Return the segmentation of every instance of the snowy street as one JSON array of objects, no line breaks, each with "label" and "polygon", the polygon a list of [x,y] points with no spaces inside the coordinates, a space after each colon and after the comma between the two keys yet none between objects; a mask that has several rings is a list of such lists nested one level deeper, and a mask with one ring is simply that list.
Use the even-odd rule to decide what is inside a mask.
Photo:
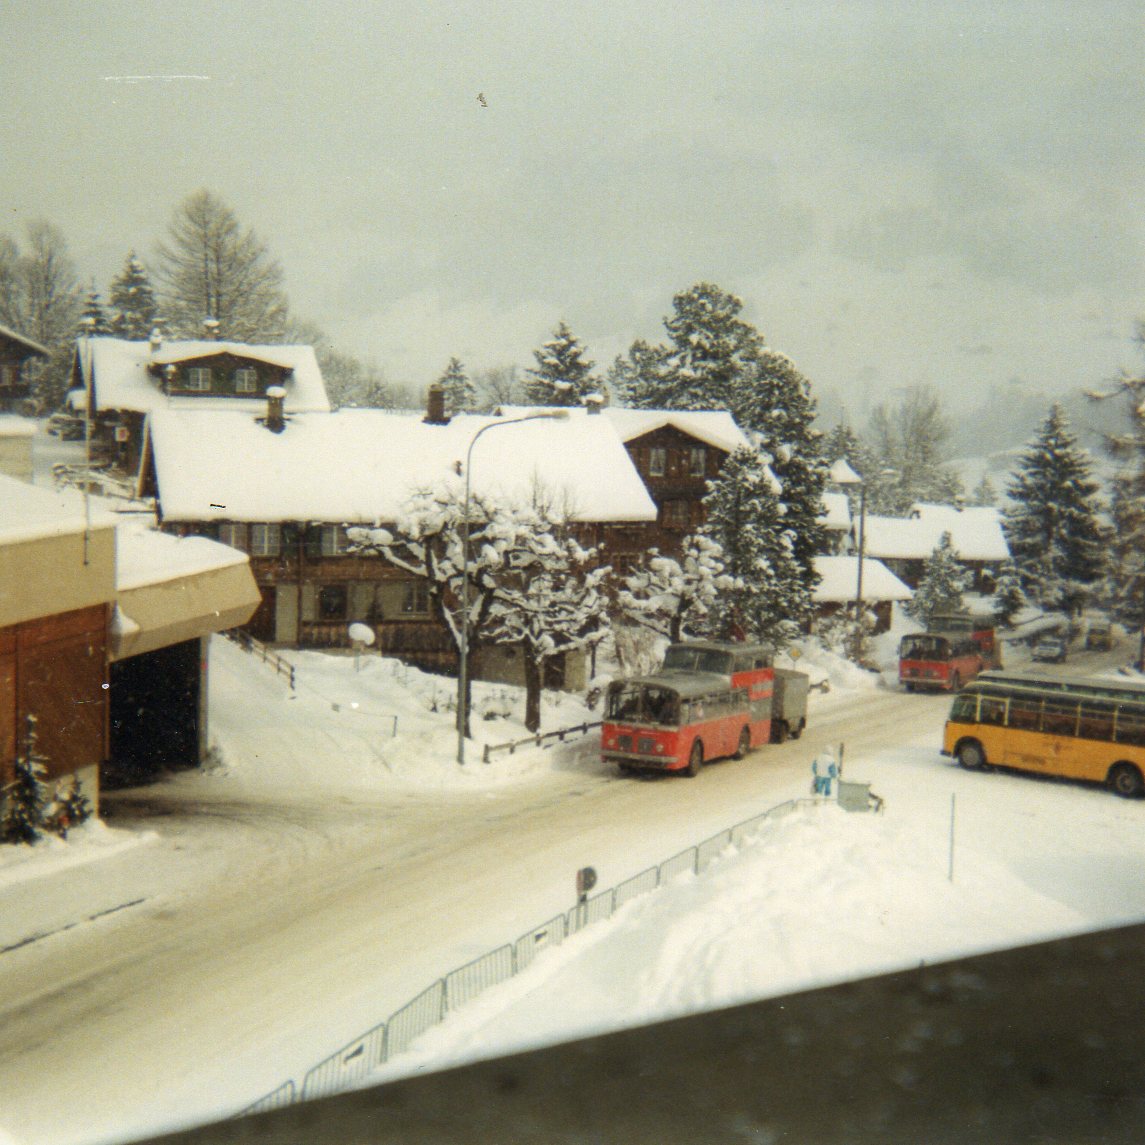
[{"label": "snowy street", "polygon": [[[396,726],[363,710],[358,724],[330,699],[396,668],[374,658],[358,674],[351,659],[301,655],[299,693],[225,641],[213,642],[212,699],[223,767],[108,796],[103,857],[74,866],[47,865],[39,878],[1,867],[0,1125],[19,1142],[112,1141],[233,1112],[292,1078],[408,1001],[431,981],[573,904],[575,869],[591,863],[608,887],[739,821],[808,791],[810,758],[822,747],[845,742],[847,776],[870,780],[889,803],[884,821],[907,850],[919,828],[930,832],[928,870],[945,880],[946,824],[953,790],[963,802],[968,871],[981,847],[1009,872],[999,906],[959,933],[961,919],[924,936],[925,957],[987,945],[995,927],[998,945],[1145,916],[1137,837],[1144,809],[1097,790],[961,771],[936,752],[949,698],[843,687],[816,697],[804,739],[708,767],[695,781],[621,779],[599,762],[594,735],[577,744],[455,768],[446,719],[416,715],[420,684],[437,689],[448,681],[414,676],[384,692],[402,707]],[[903,930],[874,928],[864,961],[840,938],[831,953],[789,955],[807,974],[788,982],[779,973],[777,991],[897,964]],[[787,862],[760,907],[780,927],[791,893],[813,905],[816,879]],[[654,1017],[650,1002],[619,1006],[604,983],[598,1012],[568,1016],[569,1027]],[[727,1000],[718,976],[695,998],[684,975],[667,992],[699,1005]],[[476,1037],[490,1052],[531,1020],[537,1037],[560,1037],[565,1027],[517,1017],[512,1034]],[[870,893],[906,902],[912,891],[883,884],[899,863],[892,848]],[[1042,903],[1028,922],[1012,901],[1015,886]],[[696,926],[718,934],[729,922],[708,923],[694,902]],[[584,718],[570,697],[563,722]],[[756,847],[750,861],[770,867],[766,849]],[[736,972],[749,994],[760,984]],[[869,933],[870,915],[849,923]],[[688,894],[705,898],[703,879]],[[504,698],[486,685],[489,704]]]}]

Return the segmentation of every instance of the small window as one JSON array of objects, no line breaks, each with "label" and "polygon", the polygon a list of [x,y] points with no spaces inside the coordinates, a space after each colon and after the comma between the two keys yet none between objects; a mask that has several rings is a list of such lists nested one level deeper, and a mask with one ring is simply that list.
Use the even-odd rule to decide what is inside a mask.
[{"label": "small window", "polygon": [[[952,706],[949,718],[951,722],[974,723],[976,718],[977,696],[964,693],[956,697]],[[1004,702],[995,700],[983,700],[983,722],[1001,723],[1004,715]],[[998,705],[997,719],[986,719],[986,705]]]},{"label": "small window", "polygon": [[1024,697],[1015,697],[1010,700],[1008,726],[1017,730],[1039,731],[1041,726],[1041,709],[1042,705],[1039,699]]},{"label": "small window", "polygon": [[428,587],[425,580],[421,579],[405,582],[403,591],[402,612],[406,615],[423,615],[429,613],[429,604]]},{"label": "small window", "polygon": [[247,547],[247,526],[242,523],[225,522],[220,524],[218,537],[219,541],[234,548],[246,551]]},{"label": "small window", "polygon": [[192,367],[187,370],[186,379],[186,390],[198,392],[209,392],[211,388],[211,370],[207,367]]},{"label": "small window", "polygon": [[348,600],[348,587],[344,584],[320,586],[318,593],[318,620],[323,621],[332,621],[345,620],[347,616]]},{"label": "small window", "polygon": [[281,529],[278,523],[272,524],[251,524],[250,529],[250,555],[255,556],[278,556],[281,551]]},{"label": "small window", "polygon": [[690,503],[684,500],[673,500],[664,502],[662,514],[662,523],[665,528],[687,529],[690,524]]},{"label": "small window", "polygon": [[700,446],[690,448],[689,461],[689,471],[691,476],[696,477],[702,477],[706,476],[707,452],[705,447]]},{"label": "small window", "polygon": [[240,394],[252,394],[258,392],[258,375],[256,369],[244,367],[236,369],[234,373],[235,393]]},{"label": "small window", "polygon": [[648,454],[648,472],[649,476],[662,476],[666,473],[667,454],[667,450],[663,447],[650,447]]},{"label": "small window", "polygon": [[12,363],[0,363],[0,388],[12,388],[18,385],[20,377],[20,373],[18,364]]},{"label": "small window", "polygon": [[345,554],[349,548],[349,543],[346,531],[342,526],[334,525],[323,525],[321,531],[321,556],[336,556]]}]

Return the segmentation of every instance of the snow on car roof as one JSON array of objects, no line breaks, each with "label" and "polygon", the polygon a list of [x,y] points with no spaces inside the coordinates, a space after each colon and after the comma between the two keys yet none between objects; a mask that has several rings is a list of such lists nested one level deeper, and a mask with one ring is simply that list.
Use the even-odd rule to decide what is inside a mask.
[{"label": "snow on car roof", "polygon": [[595,417],[506,423],[511,419],[471,415],[456,416],[447,424],[429,424],[421,418],[369,409],[347,409],[332,413],[303,413],[288,418],[282,433],[271,433],[258,418],[236,411],[183,409],[154,411],[149,418],[160,506],[166,520],[303,521],[366,524],[394,521],[416,492],[463,489],[463,465],[479,431],[497,424],[498,430],[483,435],[472,451],[471,492],[500,500],[529,503],[539,488],[575,521],[654,521],[657,510],[610,421]]}]

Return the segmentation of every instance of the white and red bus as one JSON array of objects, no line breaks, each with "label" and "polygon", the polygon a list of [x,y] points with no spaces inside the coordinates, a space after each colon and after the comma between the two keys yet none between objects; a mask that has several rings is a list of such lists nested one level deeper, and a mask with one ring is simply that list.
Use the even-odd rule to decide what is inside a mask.
[{"label": "white and red bus", "polygon": [[802,673],[779,670],[772,669],[770,649],[766,646],[711,642],[689,642],[670,646],[661,669],[656,674],[612,682],[608,690],[602,733],[602,758],[625,770],[676,771],[695,776],[707,760],[730,756],[741,758],[760,744],[799,735],[806,723],[807,676]]},{"label": "white and red bus", "polygon": [[1001,667],[1000,648],[996,641],[993,618],[988,614],[961,611],[936,613],[931,617],[926,632],[907,635],[901,640],[899,652],[899,680],[906,690],[942,690],[956,692],[984,670]]}]

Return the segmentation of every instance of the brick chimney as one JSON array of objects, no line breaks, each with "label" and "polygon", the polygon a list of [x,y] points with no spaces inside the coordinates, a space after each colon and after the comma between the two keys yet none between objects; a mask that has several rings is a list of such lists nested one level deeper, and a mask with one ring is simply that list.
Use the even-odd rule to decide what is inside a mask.
[{"label": "brick chimney", "polygon": [[220,323],[214,318],[208,317],[203,320],[203,326],[206,340],[218,341]]},{"label": "brick chimney", "polygon": [[423,420],[426,424],[437,425],[447,425],[450,419],[445,410],[445,395],[444,388],[439,384],[435,382],[428,387],[427,396],[427,411]]},{"label": "brick chimney", "polygon": [[285,389],[281,386],[269,386],[266,391],[267,403],[267,413],[265,421],[267,429],[274,433],[282,433],[285,427],[284,409]]},{"label": "brick chimney", "polygon": [[152,328],[149,337],[149,342],[150,350],[153,355],[159,351],[162,346],[162,334],[160,329],[157,325]]}]

